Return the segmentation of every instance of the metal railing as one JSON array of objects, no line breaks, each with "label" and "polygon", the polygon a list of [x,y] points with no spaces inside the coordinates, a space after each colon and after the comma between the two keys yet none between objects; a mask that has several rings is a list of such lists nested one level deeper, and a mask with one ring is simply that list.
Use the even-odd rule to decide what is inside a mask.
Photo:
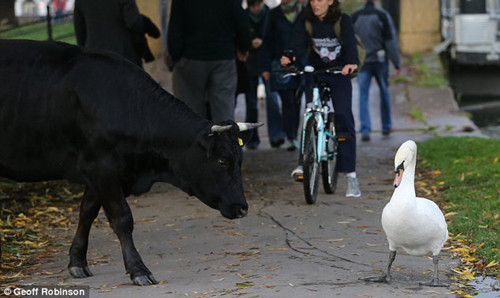
[{"label": "metal railing", "polygon": [[6,29],[0,30],[0,38],[15,39],[25,39],[48,40],[62,41],[74,37],[74,32],[72,28],[69,32],[60,33],[55,30],[58,26],[66,24],[67,25],[71,24],[71,29],[73,22],[73,14],[69,13],[60,15],[54,15],[51,11],[50,5],[48,5],[46,6],[47,12],[46,16],[36,18],[30,17],[30,21],[24,22],[20,25],[17,25]]}]

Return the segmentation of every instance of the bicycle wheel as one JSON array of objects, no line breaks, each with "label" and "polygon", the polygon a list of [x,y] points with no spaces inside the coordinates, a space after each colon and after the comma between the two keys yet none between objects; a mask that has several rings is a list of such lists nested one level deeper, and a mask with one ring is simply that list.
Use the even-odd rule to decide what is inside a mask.
[{"label": "bicycle wheel", "polygon": [[[338,173],[336,169],[337,163],[337,144],[336,140],[328,137],[326,139],[326,152],[328,156],[327,160],[321,162],[321,168],[323,185],[324,189],[327,194],[332,194],[336,191]],[[326,126],[326,130],[330,133],[335,136],[334,113],[329,113],[328,116]]]},{"label": "bicycle wheel", "polygon": [[314,117],[310,117],[307,121],[304,136],[304,148],[303,165],[304,174],[303,184],[305,197],[307,204],[314,204],[317,198],[320,169],[317,156],[317,143],[316,120]]}]

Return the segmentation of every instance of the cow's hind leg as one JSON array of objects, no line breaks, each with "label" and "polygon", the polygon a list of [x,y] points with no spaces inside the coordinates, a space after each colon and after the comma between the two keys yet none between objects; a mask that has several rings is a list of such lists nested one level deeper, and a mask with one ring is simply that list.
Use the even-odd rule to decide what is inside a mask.
[{"label": "cow's hind leg", "polygon": [[87,187],[80,206],[79,221],[77,230],[70,249],[70,261],[68,267],[70,273],[73,277],[80,278],[88,277],[93,275],[89,269],[87,261],[88,238],[92,223],[97,216],[102,204],[100,199],[95,194],[90,187]]}]

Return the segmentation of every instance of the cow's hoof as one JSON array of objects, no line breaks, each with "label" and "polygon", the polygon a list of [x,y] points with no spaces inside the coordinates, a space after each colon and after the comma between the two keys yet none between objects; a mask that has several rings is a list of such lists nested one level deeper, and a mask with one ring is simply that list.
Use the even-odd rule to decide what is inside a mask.
[{"label": "cow's hoof", "polygon": [[89,269],[88,266],[81,267],[75,266],[73,266],[68,268],[71,275],[76,278],[84,278],[88,277],[93,276],[93,275]]},{"label": "cow's hoof", "polygon": [[146,286],[155,284],[159,284],[158,283],[151,273],[150,275],[137,276],[132,278],[133,283],[136,285],[142,286]]}]

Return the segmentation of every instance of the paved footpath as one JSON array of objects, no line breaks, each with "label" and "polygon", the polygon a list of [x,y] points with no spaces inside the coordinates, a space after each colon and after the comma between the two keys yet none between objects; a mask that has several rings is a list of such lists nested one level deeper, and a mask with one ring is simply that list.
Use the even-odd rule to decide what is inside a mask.
[{"label": "paved footpath", "polygon": [[[375,131],[370,142],[358,142],[358,173],[363,194],[361,198],[344,198],[345,182],[342,177],[335,195],[327,195],[321,190],[316,205],[306,205],[300,185],[291,181],[289,174],[296,164],[297,153],[269,147],[265,129],[261,129],[262,144],[258,151],[246,151],[242,170],[246,194],[250,207],[249,215],[243,219],[232,221],[222,218],[218,211],[210,209],[197,200],[166,184],[157,184],[151,193],[129,199],[136,223],[134,234],[136,244],[145,262],[160,284],[148,287],[135,287],[125,273],[119,244],[102,213],[91,232],[88,258],[94,277],[83,279],[72,279],[65,269],[68,261],[67,253],[74,230],[65,232],[66,242],[62,252],[21,283],[47,285],[89,285],[92,297],[256,297],[454,297],[449,288],[432,288],[419,286],[419,282],[428,280],[432,271],[432,259],[398,254],[393,267],[393,280],[391,284],[362,283],[358,278],[379,273],[385,268],[388,257],[387,243],[380,222],[381,211],[392,194],[393,158],[397,147],[407,139],[423,140],[435,135],[477,135],[474,124],[459,113],[448,89],[420,88],[398,85],[390,87],[393,98],[394,133],[387,137],[381,137],[379,120],[377,87],[372,88],[372,110]],[[440,276],[445,282],[458,261],[445,251],[441,257]],[[415,119],[409,114],[412,109],[421,111],[427,123]],[[357,119],[357,84],[354,88],[354,109]],[[238,118],[242,118],[243,100],[239,97]],[[159,76],[162,83],[169,82],[164,76]],[[260,111],[265,111],[262,101]]]}]

